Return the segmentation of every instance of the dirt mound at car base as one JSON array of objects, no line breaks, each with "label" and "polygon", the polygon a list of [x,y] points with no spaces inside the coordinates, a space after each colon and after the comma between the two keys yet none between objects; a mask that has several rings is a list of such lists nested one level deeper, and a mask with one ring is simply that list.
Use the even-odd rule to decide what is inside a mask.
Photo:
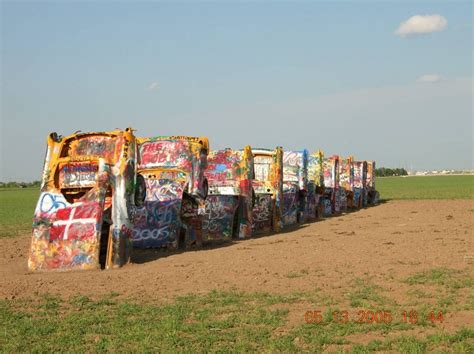
[{"label": "dirt mound at car base", "polygon": [[306,225],[296,230],[199,250],[172,254],[151,251],[135,255],[136,262],[121,269],[106,271],[31,273],[27,272],[27,258],[31,235],[0,239],[0,298],[30,297],[34,294],[50,293],[65,297],[80,294],[95,297],[114,292],[119,293],[121,297],[133,298],[141,301],[167,301],[178,295],[190,293],[205,293],[214,289],[232,289],[276,293],[289,293],[319,290],[331,297],[343,299],[357,278],[368,279],[374,284],[390,292],[391,297],[403,304],[408,286],[401,281],[418,272],[443,267],[468,272],[472,275],[474,261],[472,232],[474,202],[470,200],[454,201],[390,201],[381,205]]}]

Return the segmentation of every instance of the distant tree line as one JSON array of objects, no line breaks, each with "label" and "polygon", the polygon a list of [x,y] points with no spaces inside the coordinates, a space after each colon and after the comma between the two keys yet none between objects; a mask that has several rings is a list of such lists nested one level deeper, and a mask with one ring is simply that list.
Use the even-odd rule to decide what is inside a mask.
[{"label": "distant tree line", "polygon": [[375,171],[375,175],[378,177],[397,176],[404,176],[408,175],[408,172],[403,168],[393,168],[395,169],[382,167],[380,168],[376,168]]},{"label": "distant tree line", "polygon": [[20,188],[37,187],[39,188],[41,184],[41,181],[35,181],[31,182],[0,182],[0,188]]}]

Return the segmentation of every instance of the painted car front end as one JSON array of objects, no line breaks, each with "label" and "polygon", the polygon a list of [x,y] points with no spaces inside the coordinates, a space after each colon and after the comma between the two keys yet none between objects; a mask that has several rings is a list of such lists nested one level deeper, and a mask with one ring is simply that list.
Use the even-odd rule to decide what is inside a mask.
[{"label": "painted car front end", "polygon": [[324,214],[327,215],[338,214],[341,210],[341,192],[339,186],[339,157],[335,155],[328,158],[324,158],[323,163],[324,179],[325,193],[323,198],[324,208]]},{"label": "painted car front end", "polygon": [[146,198],[141,215],[135,220],[133,230],[133,243],[136,248],[167,248],[172,249],[189,246],[193,244],[201,245],[202,239],[200,210],[203,206],[206,194],[204,172],[207,161],[208,143],[207,138],[181,137],[139,138],[139,158],[138,173],[144,177],[146,188]]},{"label": "painted car front end", "polygon": [[252,199],[253,157],[250,146],[246,146],[242,151],[237,150],[227,149],[209,152],[208,163],[205,174],[209,184],[209,194],[206,200],[206,210],[203,219],[203,235],[204,241],[223,240],[228,240],[232,238],[248,238],[252,236]]},{"label": "painted car front end", "polygon": [[98,132],[75,134],[63,138],[54,133],[50,134],[47,141],[47,149],[43,171],[41,191],[35,211],[33,225],[33,233],[28,264],[28,268],[33,271],[44,270],[95,269],[102,267],[107,268],[119,267],[129,261],[131,253],[131,224],[128,211],[134,204],[136,144],[132,130],[129,128],[124,131]]},{"label": "painted car front end", "polygon": [[[316,206],[316,217],[321,218],[324,213],[324,207],[323,198],[325,190],[324,181],[324,173],[323,162],[324,156],[323,152],[320,150],[308,155],[308,195],[312,194],[314,195],[313,199]],[[310,217],[310,213],[307,211],[307,217]]]},{"label": "painted car front end", "polygon": [[[312,213],[311,212],[306,210],[307,206],[314,209],[314,205],[308,197],[308,180],[307,176],[308,156],[307,150],[300,151],[285,151],[283,157],[283,214],[282,219],[284,227],[304,222],[306,214],[306,212]],[[312,214],[314,215],[315,211],[313,209]]]},{"label": "painted car front end", "polygon": [[254,178],[252,185],[256,196],[252,214],[252,230],[253,234],[273,232],[278,232],[282,226],[281,218],[282,212],[283,184],[283,149],[278,146],[275,150],[263,149],[252,149],[254,164]]}]

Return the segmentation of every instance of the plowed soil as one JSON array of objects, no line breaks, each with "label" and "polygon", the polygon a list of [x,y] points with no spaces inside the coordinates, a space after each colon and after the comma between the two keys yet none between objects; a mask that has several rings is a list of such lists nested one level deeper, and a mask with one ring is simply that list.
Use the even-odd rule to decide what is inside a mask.
[{"label": "plowed soil", "polygon": [[[31,273],[27,269],[27,257],[31,235],[0,239],[0,297],[7,299],[27,297],[37,294],[50,293],[64,298],[79,294],[95,297],[115,292],[121,297],[132,298],[139,301],[153,302],[170,301],[177,295],[192,293],[205,293],[214,289],[224,290],[229,289],[276,293],[291,293],[317,290],[326,295],[344,301],[357,278],[365,279],[372,284],[380,287],[399,303],[408,302],[407,293],[410,286],[405,280],[410,276],[425,271],[442,268],[457,270],[472,278],[474,263],[473,222],[474,216],[474,200],[454,200],[450,201],[389,201],[380,205],[305,225],[284,233],[174,254],[152,251],[135,253],[134,262],[120,269],[104,271],[91,271]],[[473,318],[471,312],[464,315],[467,321]],[[303,304],[298,316],[306,309]]]}]

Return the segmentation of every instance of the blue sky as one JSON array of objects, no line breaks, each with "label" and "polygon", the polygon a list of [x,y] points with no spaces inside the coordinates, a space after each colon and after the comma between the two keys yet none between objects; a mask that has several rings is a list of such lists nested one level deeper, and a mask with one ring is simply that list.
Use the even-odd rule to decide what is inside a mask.
[{"label": "blue sky", "polygon": [[[52,131],[67,135],[77,130],[90,131],[134,127],[139,136],[182,134],[209,136],[212,148],[253,146],[266,147],[280,145],[288,149],[322,149],[329,154],[354,155],[356,159],[376,159],[379,166],[421,169],[472,168],[472,120],[472,6],[471,2],[257,2],[200,3],[196,2],[65,2],[2,2],[1,176],[0,180],[32,180],[40,178],[47,134]],[[413,15],[439,14],[448,21],[447,27],[438,32],[400,37],[393,32]],[[436,82],[418,82],[423,75],[436,75]]]}]

